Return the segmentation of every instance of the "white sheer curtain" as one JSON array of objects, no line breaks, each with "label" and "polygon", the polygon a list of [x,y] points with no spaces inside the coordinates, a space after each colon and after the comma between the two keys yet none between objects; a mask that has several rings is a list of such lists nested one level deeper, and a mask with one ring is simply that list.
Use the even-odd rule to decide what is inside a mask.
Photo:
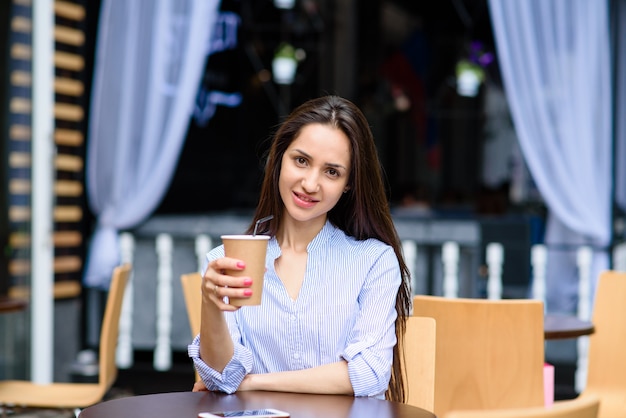
[{"label": "white sheer curtain", "polygon": [[547,308],[552,311],[576,312],[578,282],[575,261],[575,247],[583,242],[595,248],[591,276],[595,279],[600,271],[608,267],[607,247],[610,243],[611,229],[611,145],[612,141],[611,118],[611,87],[608,1],[570,0],[489,0],[499,62],[515,125],[525,159],[549,210],[546,240],[549,250],[547,270]]},{"label": "white sheer curtain", "polygon": [[102,0],[97,39],[86,167],[88,197],[90,206],[97,218],[97,226],[91,241],[84,280],[86,286],[107,288],[111,272],[119,260],[117,230],[134,226],[145,219],[157,206],[166,191],[176,166],[193,109],[195,97],[206,61],[211,30],[218,12],[220,0]]},{"label": "white sheer curtain", "polygon": [[626,1],[617,1],[615,13],[617,46],[616,51],[618,55],[613,58],[616,60],[615,69],[617,76],[617,85],[615,91],[617,103],[616,108],[616,159],[616,200],[621,209],[626,211]]}]

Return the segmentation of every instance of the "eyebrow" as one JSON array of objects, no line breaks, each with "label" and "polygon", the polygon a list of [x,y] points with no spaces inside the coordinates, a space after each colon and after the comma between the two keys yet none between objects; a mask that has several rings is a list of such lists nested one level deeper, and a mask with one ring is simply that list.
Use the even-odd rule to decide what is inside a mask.
[{"label": "eyebrow", "polygon": [[[342,168],[345,170],[347,170],[348,169],[344,166],[340,164],[332,163],[328,163],[328,162],[324,164],[326,165],[334,168]],[[300,149],[295,149],[292,151],[296,151],[298,152],[309,159],[313,159],[313,157],[309,154]]]}]

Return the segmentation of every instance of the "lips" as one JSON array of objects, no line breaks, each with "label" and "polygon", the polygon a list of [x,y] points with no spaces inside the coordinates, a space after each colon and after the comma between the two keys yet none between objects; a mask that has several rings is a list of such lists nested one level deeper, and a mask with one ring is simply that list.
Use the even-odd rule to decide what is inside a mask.
[{"label": "lips", "polygon": [[319,202],[319,200],[313,198],[306,194],[299,193],[297,192],[293,192],[294,201],[297,206],[304,208],[309,208],[314,206],[315,204]]}]

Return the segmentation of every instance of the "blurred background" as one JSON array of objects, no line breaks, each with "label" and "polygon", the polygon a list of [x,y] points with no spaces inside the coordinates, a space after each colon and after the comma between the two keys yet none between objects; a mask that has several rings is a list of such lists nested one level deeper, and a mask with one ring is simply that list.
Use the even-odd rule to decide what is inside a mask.
[{"label": "blurred background", "polygon": [[[110,269],[123,259],[134,263],[134,284],[131,338],[120,379],[134,393],[188,389],[194,376],[184,350],[191,339],[177,276],[196,270],[204,250],[218,244],[219,233],[245,228],[256,205],[269,138],[282,119],[298,104],[324,94],[338,94],[355,102],[367,114],[384,169],[388,197],[401,238],[415,243],[413,292],[443,294],[442,244],[456,242],[460,296],[485,297],[488,273],[487,246],[495,242],[504,246],[503,297],[532,296],[532,248],[544,244],[553,254],[553,274],[568,280],[547,283],[549,308],[576,313],[578,300],[577,250],[584,244],[595,255],[589,271],[616,266],[615,250],[624,239],[624,214],[623,159],[625,90],[623,77],[626,1],[618,0],[591,2],[550,2],[550,7],[518,6],[537,25],[535,38],[517,44],[509,36],[523,31],[510,25],[511,13],[498,0],[339,0],[224,0],[220,1],[6,0],[0,6],[2,56],[0,60],[0,124],[3,189],[0,193],[0,235],[4,249],[0,258],[0,294],[31,302],[23,310],[0,315],[0,377],[66,380],[89,379]],[[597,32],[588,34],[576,29],[554,38],[572,49],[556,72],[553,68],[560,51],[537,50],[551,34],[551,17],[592,16]],[[575,364],[575,345],[549,349],[554,363]],[[512,103],[510,89],[520,98],[530,79],[543,77],[538,95]],[[50,285],[55,295],[49,306],[33,291],[39,282]],[[573,366],[566,370],[564,397],[573,393]],[[580,136],[582,145],[566,148],[570,136]],[[583,129],[571,122],[583,119],[595,129]],[[154,353],[165,340],[164,358]],[[569,89],[583,79],[587,88]],[[168,335],[159,334],[162,319]],[[558,113],[573,107],[567,118]],[[515,53],[528,60],[513,61]],[[40,330],[53,327],[51,336]],[[158,305],[164,296],[170,305]]]}]

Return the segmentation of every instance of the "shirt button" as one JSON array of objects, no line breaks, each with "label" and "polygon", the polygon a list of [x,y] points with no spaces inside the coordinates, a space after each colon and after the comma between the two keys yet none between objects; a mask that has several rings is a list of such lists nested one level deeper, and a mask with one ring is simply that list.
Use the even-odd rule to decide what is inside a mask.
[{"label": "shirt button", "polygon": [[300,357],[299,353],[294,353],[293,358],[295,359],[299,359]]},{"label": "shirt button", "polygon": [[291,315],[291,318],[290,318],[292,321],[296,321],[297,317],[295,315]]}]

